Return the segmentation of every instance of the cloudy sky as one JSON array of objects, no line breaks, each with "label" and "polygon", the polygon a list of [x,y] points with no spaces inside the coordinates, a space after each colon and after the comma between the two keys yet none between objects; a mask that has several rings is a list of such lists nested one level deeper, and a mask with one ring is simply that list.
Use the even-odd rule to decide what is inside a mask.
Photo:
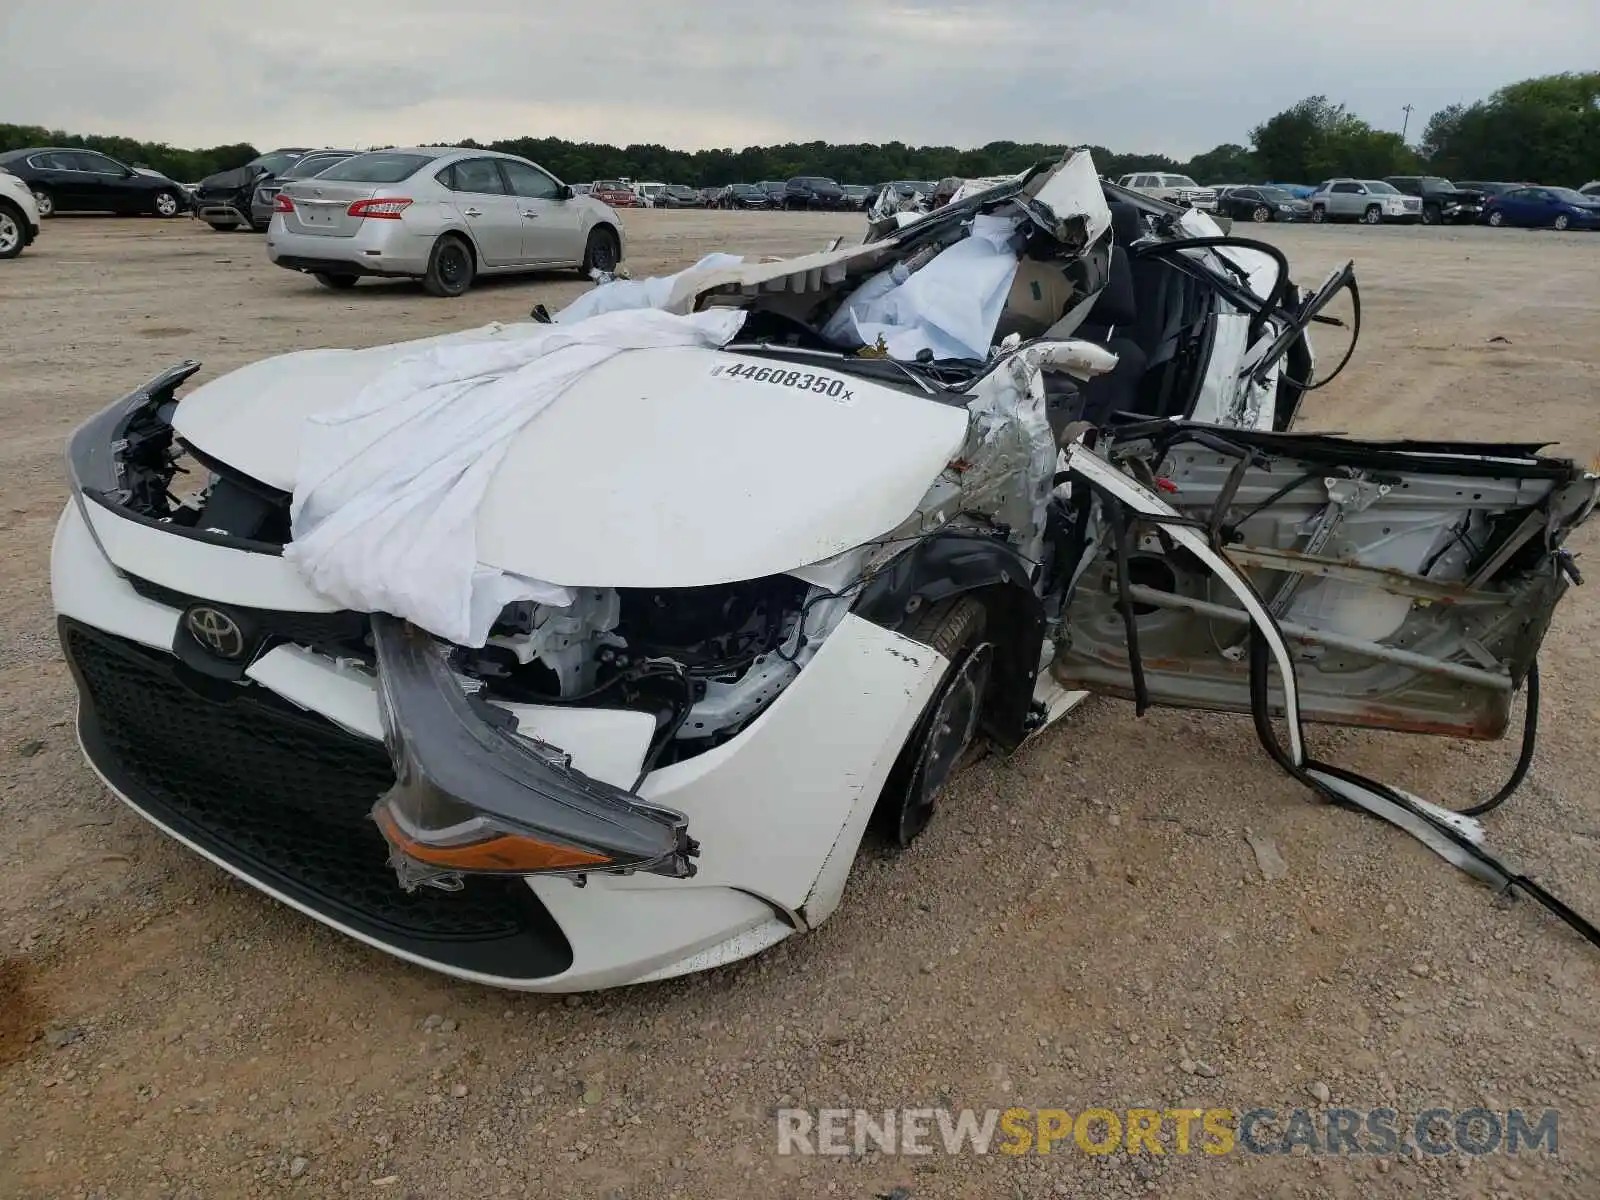
[{"label": "cloudy sky", "polygon": [[1334,5],[1291,0],[1020,0],[978,5],[942,0],[579,0],[271,0],[264,4],[145,0],[21,0],[0,4],[0,120],[196,145],[377,144],[538,135],[620,143],[650,141],[686,148],[822,139],[977,145],[993,139],[1097,144],[1184,157],[1224,141],[1245,142],[1251,125],[1309,94],[1325,93],[1380,127],[1399,129],[1409,102],[1413,138],[1434,109],[1531,75],[1595,67],[1600,55],[1600,4],[1593,0],[1342,0]]}]

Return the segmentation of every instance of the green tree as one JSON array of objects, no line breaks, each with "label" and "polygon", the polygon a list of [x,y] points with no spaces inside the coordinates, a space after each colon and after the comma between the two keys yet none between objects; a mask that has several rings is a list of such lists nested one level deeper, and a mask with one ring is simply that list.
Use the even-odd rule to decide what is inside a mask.
[{"label": "green tree", "polygon": [[1600,71],[1546,76],[1514,83],[1469,106],[1453,106],[1434,115],[1423,135],[1422,146],[1432,170],[1445,175],[1578,186],[1600,175]]},{"label": "green tree", "polygon": [[141,141],[124,137],[71,134],[38,126],[0,124],[0,152],[39,146],[79,147],[99,151],[130,165],[150,167],[179,182],[195,182],[206,175],[240,166],[259,154],[255,147],[242,143],[196,150],[176,149],[164,143]]},{"label": "green tree", "polygon": [[1318,176],[1318,168],[1312,163],[1328,134],[1348,119],[1344,105],[1331,103],[1323,94],[1306,98],[1250,130],[1255,160],[1262,175],[1269,180],[1288,182],[1313,182]]},{"label": "green tree", "polygon": [[1232,143],[1219,145],[1189,160],[1180,170],[1200,183],[1232,183],[1258,180],[1260,174],[1255,155],[1246,147]]}]

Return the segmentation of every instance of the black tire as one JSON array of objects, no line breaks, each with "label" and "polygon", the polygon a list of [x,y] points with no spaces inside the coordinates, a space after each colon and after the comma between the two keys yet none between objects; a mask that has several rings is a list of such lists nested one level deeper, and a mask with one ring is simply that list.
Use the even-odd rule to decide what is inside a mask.
[{"label": "black tire", "polygon": [[41,220],[46,219],[55,215],[55,207],[53,194],[46,188],[35,186],[32,190]]},{"label": "black tire", "polygon": [[428,294],[443,298],[459,297],[471,287],[475,273],[475,260],[471,246],[461,237],[448,234],[440,237],[433,246],[422,282]]},{"label": "black tire", "polygon": [[1272,212],[1266,205],[1258,205],[1251,211],[1251,220],[1257,223],[1264,223],[1269,222],[1272,218]]},{"label": "black tire", "polygon": [[1321,205],[1313,205],[1311,212],[1311,218],[1312,223],[1326,223],[1327,217],[1325,206]]},{"label": "black tire", "polygon": [[936,650],[951,663],[902,749],[886,781],[872,819],[874,828],[889,844],[902,849],[910,845],[931,821],[939,792],[980,736],[978,730],[983,701],[993,665],[993,645],[983,640],[987,614],[982,604],[969,597],[959,597],[928,607],[899,632]]},{"label": "black tire", "polygon": [[151,208],[153,215],[166,219],[170,219],[181,215],[183,205],[180,197],[168,189],[161,189],[152,197]]},{"label": "black tire", "polygon": [[607,226],[597,226],[589,233],[579,271],[586,278],[592,270],[613,272],[620,263],[620,240],[614,230]]},{"label": "black tire", "polygon": [[6,260],[18,257],[27,245],[27,221],[21,209],[8,202],[0,201],[0,260]]},{"label": "black tire", "polygon": [[222,222],[208,221],[206,222],[213,231],[220,233],[230,233],[236,231],[239,227],[239,222]]},{"label": "black tire", "polygon": [[1372,225],[1377,225],[1382,223],[1382,212],[1380,206],[1376,205],[1369,205],[1364,211],[1361,219],[1363,224]]},{"label": "black tire", "polygon": [[1425,204],[1422,211],[1421,222],[1425,225],[1437,225],[1442,224],[1442,211],[1438,206]]},{"label": "black tire", "polygon": [[358,282],[358,277],[354,275],[333,274],[325,272],[317,272],[312,275],[320,285],[333,290],[346,290],[354,287]]}]

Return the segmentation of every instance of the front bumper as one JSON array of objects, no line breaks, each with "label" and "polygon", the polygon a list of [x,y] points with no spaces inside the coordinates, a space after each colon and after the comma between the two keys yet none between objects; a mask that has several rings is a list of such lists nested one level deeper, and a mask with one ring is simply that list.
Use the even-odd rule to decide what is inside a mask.
[{"label": "front bumper", "polygon": [[[796,680],[741,735],[703,755],[654,771],[638,791],[642,798],[683,813],[702,847],[694,879],[591,874],[582,888],[562,877],[471,878],[462,893],[402,892],[387,862],[387,845],[367,814],[392,781],[371,673],[311,651],[286,636],[265,643],[238,683],[202,678],[175,654],[185,604],[300,609],[300,617],[332,617],[283,560],[170,534],[93,503],[63,511],[52,550],[52,589],[63,645],[80,692],[79,732],[85,755],[106,784],[138,814],[233,875],[313,918],[397,957],[472,981],[522,990],[579,991],[663,978],[741,958],[822,921],[837,904],[857,845],[893,761],[947,664],[941,655],[863,620],[847,616]],[[521,732],[566,748],[581,769],[626,788],[639,768],[648,736],[630,748],[606,712],[509,705]]]}]

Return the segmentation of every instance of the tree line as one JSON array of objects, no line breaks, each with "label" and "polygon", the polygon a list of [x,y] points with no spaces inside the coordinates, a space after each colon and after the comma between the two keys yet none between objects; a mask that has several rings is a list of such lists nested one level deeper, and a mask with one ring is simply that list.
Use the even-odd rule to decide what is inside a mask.
[{"label": "tree line", "polygon": [[0,124],[0,152],[39,146],[70,147],[96,150],[130,165],[149,167],[178,182],[195,182],[209,174],[242,166],[260,153],[253,145],[242,143],[199,149],[181,149],[159,142],[148,142],[119,136],[79,135],[32,125]]},{"label": "tree line", "polygon": [[[1315,183],[1331,176],[1376,177],[1423,173],[1577,186],[1600,175],[1600,72],[1558,74],[1514,83],[1471,105],[1453,105],[1434,114],[1414,147],[1397,132],[1378,129],[1324,95],[1310,96],[1251,129],[1249,145],[1224,143],[1183,162],[1160,154],[1121,153],[1090,146],[1100,171],[1111,178],[1141,170],[1188,174],[1202,183],[1275,182]],[[706,186],[819,175],[850,183],[1013,174],[1041,160],[1059,157],[1067,145],[996,141],[975,149],[883,143],[834,144],[822,141],[730,149],[683,151],[656,144],[613,145],[552,138],[512,138],[483,143],[467,139],[455,144],[514,153],[537,161],[563,179],[576,182],[619,177]],[[77,146],[101,151],[131,164],[150,167],[184,183],[245,164],[258,150],[245,143],[191,150],[119,137],[68,134],[35,126],[0,125],[0,151],[36,145]]]}]

